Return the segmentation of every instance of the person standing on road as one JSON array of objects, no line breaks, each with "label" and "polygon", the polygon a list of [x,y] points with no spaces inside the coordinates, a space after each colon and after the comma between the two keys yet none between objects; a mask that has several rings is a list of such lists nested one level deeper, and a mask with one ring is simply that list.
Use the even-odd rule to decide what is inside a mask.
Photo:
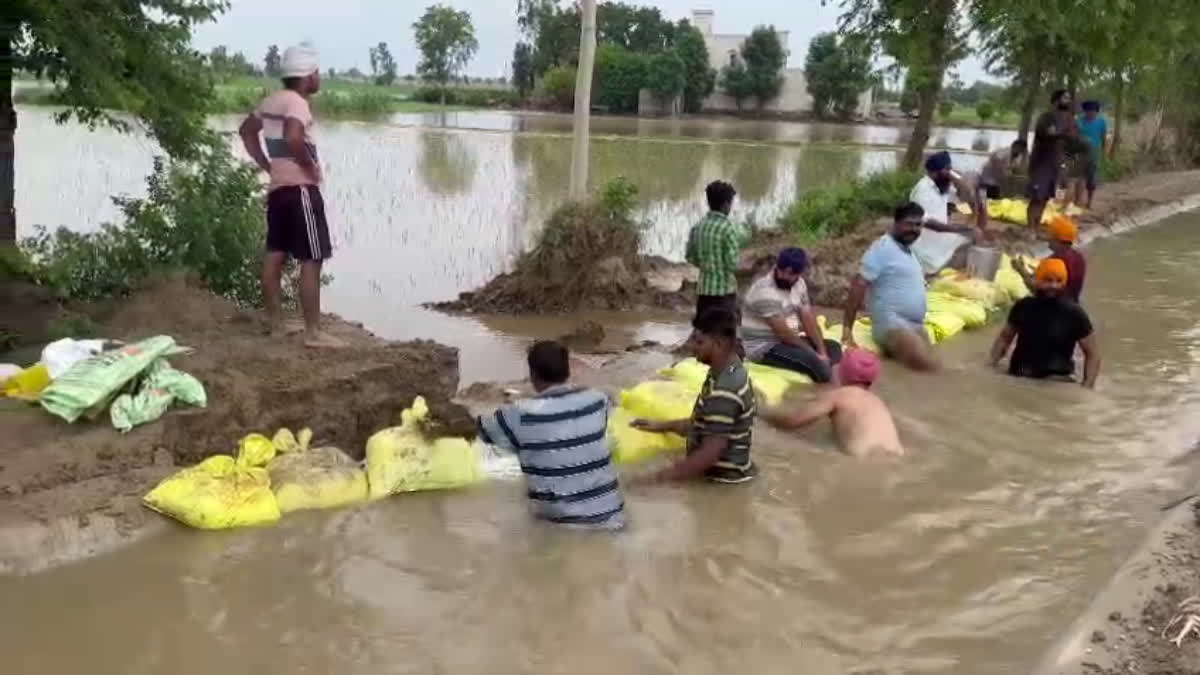
[{"label": "person standing on road", "polygon": [[738,316],[736,269],[740,251],[749,240],[749,233],[741,226],[731,221],[730,216],[736,192],[731,184],[720,180],[710,183],[705,190],[709,213],[690,230],[685,253],[686,261],[700,269],[697,287],[697,303],[695,317],[699,317],[706,309],[723,308]]},{"label": "person standing on road", "polygon": [[742,313],[742,334],[748,359],[767,365],[799,372],[819,383],[830,382],[833,372],[832,368],[841,358],[841,347],[836,341],[825,339],[810,304],[805,281],[803,277],[809,266],[807,255],[803,248],[785,248],[779,254],[774,268],[754,281],[745,295]]},{"label": "person standing on road", "polygon": [[266,253],[262,274],[263,295],[271,334],[299,332],[300,326],[283,325],[281,318],[282,273],[289,256],[300,262],[300,302],[303,313],[304,345],[317,348],[344,346],[344,342],[321,331],[320,285],[323,262],[331,256],[332,250],[321,191],[322,174],[311,132],[314,121],[308,99],[320,90],[320,71],[316,50],[309,45],[288,47],[281,60],[283,89],[270,94],[242,123],[239,132],[246,150],[259,167],[270,176],[267,209]]},{"label": "person standing on road", "polygon": [[1095,191],[1097,186],[1097,177],[1100,160],[1104,153],[1108,130],[1106,119],[1100,115],[1100,104],[1096,101],[1085,101],[1082,105],[1083,114],[1077,119],[1077,126],[1081,136],[1088,142],[1091,152],[1087,154],[1087,159],[1083,171],[1083,181],[1077,182],[1075,186],[1075,204],[1083,204],[1083,191],[1085,187],[1087,191],[1086,208],[1091,209]]},{"label": "person standing on road", "polygon": [[1005,326],[994,342],[989,360],[995,368],[1000,364],[1015,339],[1017,345],[1013,349],[1008,368],[1009,375],[1040,379],[1062,379],[1073,380],[1075,372],[1074,352],[1077,344],[1083,352],[1085,361],[1082,386],[1094,389],[1100,368],[1100,355],[1092,324],[1086,312],[1064,294],[1069,278],[1066,264],[1056,257],[1042,260],[1037,269],[1035,295],[1021,299],[1011,309]]},{"label": "person standing on road", "polygon": [[933,355],[930,340],[924,326],[926,310],[926,291],[922,267],[912,249],[913,244],[921,235],[924,211],[919,204],[909,202],[896,209],[892,229],[871,245],[863,256],[860,271],[852,281],[844,316],[842,344],[845,351],[855,348],[852,331],[859,310],[870,290],[869,310],[873,338],[886,355],[917,371],[935,371],[940,366]]},{"label": "person standing on road", "polygon": [[1035,124],[1033,147],[1029,158],[1029,181],[1025,192],[1028,199],[1027,224],[1034,233],[1040,225],[1047,202],[1054,198],[1058,185],[1060,168],[1063,162],[1067,139],[1077,134],[1072,113],[1072,97],[1066,90],[1060,89],[1053,92],[1051,97],[1052,109],[1041,114]]}]

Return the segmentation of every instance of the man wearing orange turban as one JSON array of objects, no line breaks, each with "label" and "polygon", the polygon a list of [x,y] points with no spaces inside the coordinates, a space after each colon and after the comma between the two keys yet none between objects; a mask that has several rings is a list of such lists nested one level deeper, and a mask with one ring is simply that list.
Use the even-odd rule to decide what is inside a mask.
[{"label": "man wearing orange turban", "polygon": [[[1087,266],[1085,258],[1074,246],[1078,237],[1077,226],[1071,219],[1063,215],[1059,215],[1043,228],[1043,238],[1047,240],[1051,253],[1050,258],[1061,260],[1067,268],[1068,278],[1065,295],[1076,303],[1080,302]],[[1036,287],[1036,280],[1030,275],[1025,275],[1025,282],[1032,292]]]},{"label": "man wearing orange turban", "polygon": [[1035,294],[1017,302],[1011,309],[1005,326],[995,341],[990,356],[993,367],[1000,364],[1015,339],[1016,345],[1009,360],[1008,373],[1017,377],[1073,379],[1075,374],[1074,354],[1077,343],[1085,356],[1082,385],[1093,389],[1100,370],[1100,355],[1092,324],[1087,314],[1078,304],[1066,297],[1069,280],[1068,264],[1058,258],[1047,258],[1040,263],[1035,273]]}]

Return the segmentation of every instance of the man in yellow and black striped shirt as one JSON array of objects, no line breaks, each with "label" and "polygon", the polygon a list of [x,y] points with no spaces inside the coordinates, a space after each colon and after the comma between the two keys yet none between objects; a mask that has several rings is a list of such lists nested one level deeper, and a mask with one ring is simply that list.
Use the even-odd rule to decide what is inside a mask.
[{"label": "man in yellow and black striped shirt", "polygon": [[652,432],[672,432],[687,436],[687,454],[684,460],[646,477],[650,481],[680,480],[702,475],[715,482],[738,483],[750,481],[758,472],[750,458],[751,430],[756,414],[756,397],[747,372],[737,354],[737,322],[732,312],[722,308],[706,310],[693,321],[694,334],[691,342],[696,358],[709,366],[709,372],[689,419],[669,421],[636,420],[633,424],[636,428]]}]

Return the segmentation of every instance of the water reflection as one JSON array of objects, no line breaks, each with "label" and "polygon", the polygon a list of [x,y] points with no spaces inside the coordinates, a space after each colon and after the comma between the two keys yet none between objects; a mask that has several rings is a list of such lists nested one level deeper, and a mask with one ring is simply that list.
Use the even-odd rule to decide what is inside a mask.
[{"label": "water reflection", "polygon": [[425,131],[420,134],[421,153],[420,158],[420,170],[426,186],[433,192],[445,196],[449,196],[468,192],[472,187],[477,167],[477,163],[469,146],[460,133]]},{"label": "water reflection", "polygon": [[765,198],[770,192],[779,170],[779,157],[781,153],[781,147],[776,145],[758,146],[730,143],[722,143],[717,146],[716,152],[723,175],[735,185],[741,199],[750,202],[757,202]]},{"label": "water reflection", "polygon": [[861,165],[864,152],[858,149],[813,145],[801,148],[796,161],[795,186],[797,193],[834,184],[863,174]]}]

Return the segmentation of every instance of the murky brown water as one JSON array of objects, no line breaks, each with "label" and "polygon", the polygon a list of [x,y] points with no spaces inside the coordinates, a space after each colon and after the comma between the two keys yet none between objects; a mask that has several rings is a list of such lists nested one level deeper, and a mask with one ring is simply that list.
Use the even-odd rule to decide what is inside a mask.
[{"label": "murky brown water", "polygon": [[[8,672],[113,674],[324,673],[879,673],[1011,674],[1024,671],[1110,575],[1163,505],[1184,486],[1190,467],[1166,463],[1191,446],[1200,428],[1197,376],[1200,219],[1192,216],[1093,246],[1086,298],[1105,354],[1100,390],[1022,381],[993,373],[982,365],[995,326],[939,348],[951,368],[937,377],[919,377],[888,366],[880,391],[895,410],[910,457],[896,464],[862,463],[835,455],[823,430],[796,438],[760,431],[754,452],[763,469],[761,481],[738,488],[697,485],[629,490],[632,527],[614,536],[568,533],[527,519],[518,483],[496,483],[471,491],[398,497],[359,509],[291,516],[273,529],[212,534],[176,530],[118,553],[24,579],[0,579],[0,652]],[[411,236],[355,264],[396,270],[382,287],[451,282],[403,268],[435,245]],[[375,322],[389,328],[407,320],[429,330],[424,317],[396,309]],[[521,335],[530,326],[470,321],[480,335],[492,330]],[[495,347],[488,358],[507,358],[520,371],[514,348]],[[668,322],[638,330],[671,332]],[[393,213],[398,228],[412,208]]]}]

